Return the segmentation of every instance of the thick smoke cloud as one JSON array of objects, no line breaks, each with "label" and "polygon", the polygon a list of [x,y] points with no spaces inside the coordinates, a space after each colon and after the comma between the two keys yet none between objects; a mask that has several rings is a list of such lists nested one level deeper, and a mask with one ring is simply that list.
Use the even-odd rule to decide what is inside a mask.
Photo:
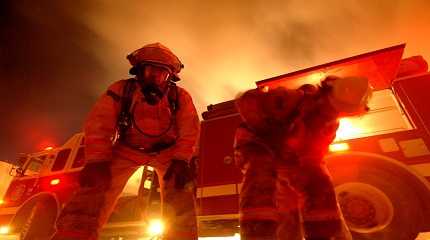
[{"label": "thick smoke cloud", "polygon": [[86,23],[111,44],[117,47],[111,51],[100,48],[94,49],[96,53],[106,64],[118,66],[114,71],[118,73],[119,68],[127,64],[123,59],[125,54],[147,42],[160,41],[171,47],[181,58],[187,67],[182,74],[184,78],[183,85],[191,89],[201,112],[207,104],[231,98],[238,90],[253,86],[254,81],[306,67],[393,45],[404,42],[408,42],[407,54],[429,54],[429,50],[423,40],[430,31],[426,26],[429,18],[425,12],[430,8],[429,3],[423,0],[405,1],[348,1],[336,0],[322,1],[316,0],[304,2],[296,0],[207,1],[186,0],[179,3],[172,1],[129,1],[127,5],[111,4],[101,1],[93,6],[91,16],[86,19]]},{"label": "thick smoke cloud", "polygon": [[158,41],[170,47],[184,62],[185,68],[181,74],[183,80],[180,84],[189,89],[200,112],[209,104],[231,99],[240,91],[254,86],[255,81],[318,64],[405,42],[407,46],[405,56],[420,54],[430,60],[430,48],[429,41],[430,3],[426,0],[385,0],[381,1],[363,0],[336,0],[318,1],[280,0],[200,1],[196,0],[168,1],[129,0],[125,2],[97,0],[53,1],[28,1],[13,0],[0,2],[0,59],[1,97],[0,159],[11,159],[16,152],[32,151],[49,144],[60,144],[74,133],[79,131],[86,114],[96,99],[111,82],[126,77],[129,67],[125,55],[147,43]]}]

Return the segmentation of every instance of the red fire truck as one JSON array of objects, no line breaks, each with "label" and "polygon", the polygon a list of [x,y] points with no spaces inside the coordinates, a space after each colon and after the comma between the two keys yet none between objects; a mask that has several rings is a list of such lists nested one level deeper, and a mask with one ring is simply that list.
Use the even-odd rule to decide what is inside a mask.
[{"label": "red fire truck", "polygon": [[[336,192],[342,211],[355,239],[394,240],[414,240],[418,232],[430,231],[430,147],[430,99],[427,91],[430,87],[430,74],[427,69],[427,64],[420,56],[401,60],[405,44],[384,49],[317,66],[257,82],[258,88],[274,88],[280,86],[294,88],[306,83],[318,83],[327,75],[349,76],[356,75],[368,77],[374,89],[373,97],[370,103],[370,111],[365,115],[358,118],[350,118],[340,119],[340,127],[335,141],[330,147],[330,153],[325,157],[336,187]],[[214,228],[225,229],[229,226],[237,226],[233,232],[238,232],[237,224],[238,194],[240,190],[241,173],[234,165],[232,144],[235,130],[239,123],[240,119],[231,100],[223,103],[209,106],[203,117],[201,125],[199,199],[201,227],[206,223]]]},{"label": "red fire truck", "polygon": [[[355,240],[413,240],[419,232],[430,231],[430,150],[430,110],[427,106],[426,89],[430,89],[430,75],[427,64],[420,56],[401,60],[405,45],[398,45],[283,75],[257,82],[257,88],[271,88],[282,86],[293,88],[305,83],[317,83],[327,75],[359,75],[368,77],[374,89],[369,112],[362,117],[340,119],[341,124],[326,160],[333,177],[340,206]],[[22,239],[29,240],[32,234],[49,233],[59,211],[77,187],[77,175],[83,166],[83,134],[76,134],[60,147],[26,155],[20,158],[20,166],[13,171],[15,176],[4,197],[0,210],[0,234],[15,233]],[[232,100],[208,106],[208,110],[202,114],[197,197],[200,236],[231,236],[239,232],[238,215],[238,195],[240,191],[241,173],[234,165],[232,144],[234,133],[240,120]],[[150,219],[158,217],[159,199],[157,177],[152,168],[143,165],[132,177],[126,187],[109,222],[102,231],[102,239],[138,239],[147,235]]]},{"label": "red fire truck", "polygon": [[[48,237],[53,230],[53,225],[61,209],[70,198],[78,186],[78,175],[84,164],[84,137],[82,133],[78,133],[69,139],[63,146],[55,148],[48,148],[40,152],[23,155],[18,159],[18,167],[13,167],[9,173],[14,175],[0,206],[0,240],[8,236],[12,239],[33,240],[35,235]],[[158,229],[151,225],[151,220],[156,220],[159,214],[159,205],[160,201],[157,186],[152,182],[157,183],[156,176],[152,168],[148,166],[142,166],[132,176],[125,187],[112,215],[102,234],[102,239],[110,240],[125,239],[139,239],[139,237],[157,234]],[[127,235],[129,238],[122,237]]]}]

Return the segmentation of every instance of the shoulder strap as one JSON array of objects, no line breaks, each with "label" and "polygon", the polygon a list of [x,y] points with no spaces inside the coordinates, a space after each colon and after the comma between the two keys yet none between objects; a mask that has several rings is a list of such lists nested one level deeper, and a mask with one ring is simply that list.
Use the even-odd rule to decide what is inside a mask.
[{"label": "shoulder strap", "polygon": [[169,106],[173,116],[175,115],[179,108],[179,97],[178,88],[175,82],[169,82],[168,97]]},{"label": "shoulder strap", "polygon": [[127,130],[131,125],[132,124],[131,119],[131,114],[130,109],[132,102],[133,98],[133,94],[136,88],[135,84],[135,80],[132,78],[128,79],[127,79],[123,89],[122,95],[120,99],[120,105],[121,105],[117,123],[119,138],[120,139],[124,136]]},{"label": "shoulder strap", "polygon": [[129,112],[130,106],[131,108],[133,94],[136,87],[134,83],[136,81],[132,78],[128,79],[127,79],[125,84],[121,98],[121,113]]}]

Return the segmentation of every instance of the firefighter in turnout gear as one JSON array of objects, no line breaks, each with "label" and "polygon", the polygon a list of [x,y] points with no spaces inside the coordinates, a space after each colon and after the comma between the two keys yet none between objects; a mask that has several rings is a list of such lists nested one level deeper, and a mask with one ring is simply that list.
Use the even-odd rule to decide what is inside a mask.
[{"label": "firefighter in turnout gear", "polygon": [[269,240],[276,239],[299,240],[315,240],[352,239],[340,212],[331,178],[323,159],[328,150],[329,144],[334,140],[340,116],[358,115],[367,111],[367,102],[370,96],[371,91],[367,78],[357,77],[339,77],[329,76],[318,86],[307,84],[297,89],[288,89],[281,87],[264,91],[264,89],[255,89],[247,91],[236,99],[236,106],[243,121],[235,134],[235,162],[241,169],[244,175],[240,198],[240,216],[241,240]]},{"label": "firefighter in turnout gear", "polygon": [[132,66],[130,73],[136,77],[114,82],[99,99],[91,111],[85,124],[85,156],[86,164],[80,174],[80,188],[62,211],[56,223],[57,231],[51,239],[56,240],[97,240],[100,229],[107,221],[121,192],[130,176],[142,165],[153,166],[160,180],[163,219],[166,230],[163,239],[188,240],[197,239],[197,228],[195,206],[193,174],[190,169],[189,162],[193,155],[199,132],[199,119],[190,94],[184,89],[174,83],[179,80],[178,74],[183,67],[179,59],[166,47],[159,43],[146,45],[126,56]]}]

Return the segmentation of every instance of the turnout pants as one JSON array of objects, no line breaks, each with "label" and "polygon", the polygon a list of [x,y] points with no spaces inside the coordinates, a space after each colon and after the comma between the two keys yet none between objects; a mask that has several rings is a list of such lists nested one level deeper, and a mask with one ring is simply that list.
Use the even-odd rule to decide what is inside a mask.
[{"label": "turnout pants", "polygon": [[111,167],[112,182],[110,186],[106,186],[102,183],[92,188],[85,187],[79,189],[69,202],[65,206],[58,219],[56,224],[57,232],[52,236],[51,240],[97,240],[101,229],[108,220],[121,193],[128,180],[135,171],[142,165],[149,165],[154,167],[159,177],[161,191],[162,211],[163,221],[166,227],[163,239],[168,240],[193,240],[197,239],[197,229],[194,191],[183,189],[179,190],[174,188],[174,177],[167,181],[163,180],[164,173],[169,165],[171,159],[157,159],[157,156],[144,155],[133,150],[124,147],[116,151],[112,160]]},{"label": "turnout pants", "polygon": [[244,175],[239,204],[240,212],[241,240],[270,240],[274,239],[293,240],[300,240],[304,238],[308,240],[342,240],[352,239],[340,212],[330,175],[323,164],[314,165],[310,164],[292,164],[288,161],[277,159],[265,145],[251,143],[242,145],[235,150],[235,158]]}]

